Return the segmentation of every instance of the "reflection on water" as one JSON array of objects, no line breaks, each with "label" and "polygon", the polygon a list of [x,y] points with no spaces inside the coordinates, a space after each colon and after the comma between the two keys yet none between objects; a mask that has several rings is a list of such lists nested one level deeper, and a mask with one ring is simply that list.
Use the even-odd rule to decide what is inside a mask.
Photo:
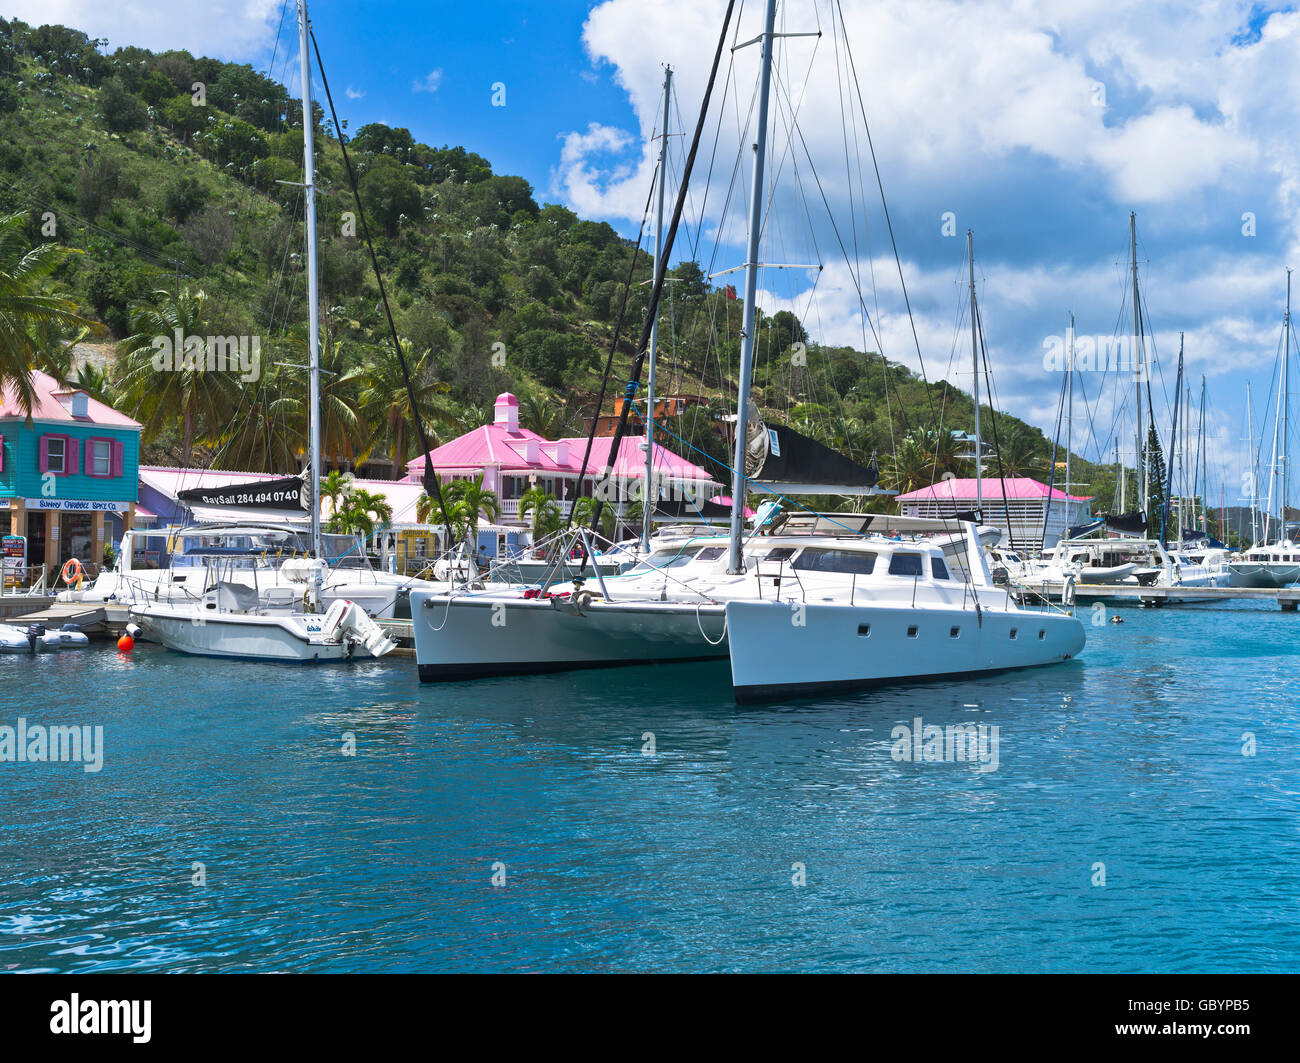
[{"label": "reflection on water", "polygon": [[[69,764],[0,764],[0,970],[1021,970],[1294,969],[1297,959],[1296,855],[1297,619],[1264,609],[1124,610],[1125,625],[1091,628],[1084,658],[1060,667],[969,682],[883,689],[859,696],[741,708],[732,703],[725,664],[710,663],[420,687],[411,661],[389,660],[332,668],[227,664],[141,647],[129,658],[108,651],[0,659],[1,723],[103,725],[106,762],[98,775]],[[997,729],[997,770],[952,758],[908,763],[895,759],[895,727],[951,732],[971,723]],[[1255,756],[1242,756],[1245,733],[1255,736]]]}]

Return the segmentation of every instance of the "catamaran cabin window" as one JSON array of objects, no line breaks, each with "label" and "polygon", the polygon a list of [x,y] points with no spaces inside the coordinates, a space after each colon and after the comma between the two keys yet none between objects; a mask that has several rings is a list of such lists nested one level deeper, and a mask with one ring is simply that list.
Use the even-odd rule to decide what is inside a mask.
[{"label": "catamaran cabin window", "polygon": [[894,553],[890,559],[889,574],[899,576],[911,576],[918,577],[922,575],[922,559],[920,554],[910,553]]},{"label": "catamaran cabin window", "polygon": [[765,555],[764,560],[770,562],[776,562],[789,560],[796,551],[796,548],[788,547],[773,548]]},{"label": "catamaran cabin window", "polygon": [[950,576],[945,562],[940,558],[936,557],[932,557],[931,564],[933,578],[939,580],[949,580]]},{"label": "catamaran cabin window", "polygon": [[720,547],[709,547],[702,550],[696,555],[696,560],[703,562],[718,560],[727,552],[727,548],[718,546]]},{"label": "catamaran cabin window", "polygon": [[804,549],[792,564],[792,568],[803,571],[816,571],[866,575],[872,573],[877,555],[873,552],[826,549]]},{"label": "catamaran cabin window", "polygon": [[674,568],[683,566],[691,561],[695,553],[691,551],[664,550],[653,554],[637,567],[636,571],[643,572],[658,569]]}]

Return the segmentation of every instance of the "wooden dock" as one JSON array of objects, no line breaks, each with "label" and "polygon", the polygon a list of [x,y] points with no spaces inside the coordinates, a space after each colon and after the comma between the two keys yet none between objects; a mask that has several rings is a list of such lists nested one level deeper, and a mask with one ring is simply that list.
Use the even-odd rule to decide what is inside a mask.
[{"label": "wooden dock", "polygon": [[116,638],[129,621],[126,606],[102,603],[62,602],[43,596],[30,599],[23,603],[25,608],[6,613],[0,621],[21,627],[33,624],[43,624],[48,630],[57,630],[65,624],[75,624],[91,638]]},{"label": "wooden dock", "polygon": [[[1135,604],[1141,607],[1161,607],[1175,605],[1212,604],[1236,600],[1254,600],[1275,601],[1283,612],[1296,612],[1300,604],[1300,585],[1276,588],[1147,586],[1130,585],[1075,584],[1074,601],[1084,606],[1103,601],[1118,604]],[[1061,603],[1064,587],[1061,583],[1012,588],[1021,602],[1032,603],[1046,598],[1055,603]]]}]

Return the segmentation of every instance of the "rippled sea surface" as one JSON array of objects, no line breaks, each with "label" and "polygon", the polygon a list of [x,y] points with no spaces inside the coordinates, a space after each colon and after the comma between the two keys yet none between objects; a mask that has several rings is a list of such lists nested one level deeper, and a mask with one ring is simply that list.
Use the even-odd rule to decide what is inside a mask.
[{"label": "rippled sea surface", "polygon": [[[985,679],[743,709],[732,704],[725,665],[685,665],[422,687],[408,658],[331,669],[221,663],[142,646],[128,658],[108,649],[0,659],[0,724],[103,726],[104,768],[92,774],[75,764],[0,763],[0,971],[599,971],[603,970],[1092,971],[1296,970],[1300,963],[1300,617],[1268,607],[1119,610],[1125,624],[1091,627],[1084,657],[1059,667]],[[998,728],[997,764],[898,762],[891,732],[920,718],[925,726],[977,722]]]}]

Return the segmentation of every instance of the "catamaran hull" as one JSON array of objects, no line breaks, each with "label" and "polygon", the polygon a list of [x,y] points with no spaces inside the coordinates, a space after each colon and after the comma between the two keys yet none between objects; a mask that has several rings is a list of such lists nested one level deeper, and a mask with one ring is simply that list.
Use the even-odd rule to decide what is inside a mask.
[{"label": "catamaran hull", "polygon": [[969,610],[941,610],[733,601],[725,606],[733,685],[737,702],[745,703],[897,683],[952,679],[1063,662],[1077,655],[1085,645],[1085,632],[1079,620],[1062,614],[984,610],[981,619]]},{"label": "catamaran hull", "polygon": [[678,603],[591,603],[581,609],[569,603],[555,604],[546,599],[454,598],[419,592],[412,594],[413,623],[419,676],[425,683],[489,677],[724,658],[727,654],[723,609],[717,605],[686,605]]},{"label": "catamaran hull", "polygon": [[1285,587],[1300,581],[1300,565],[1252,562],[1229,562],[1227,566],[1231,587],[1275,588]]},{"label": "catamaran hull", "polygon": [[145,636],[175,651],[200,656],[306,663],[346,660],[352,656],[352,647],[345,642],[333,643],[319,641],[324,617],[233,616],[217,614],[197,622],[194,614],[181,610],[173,612],[156,609],[131,610],[131,617],[142,629]]}]

